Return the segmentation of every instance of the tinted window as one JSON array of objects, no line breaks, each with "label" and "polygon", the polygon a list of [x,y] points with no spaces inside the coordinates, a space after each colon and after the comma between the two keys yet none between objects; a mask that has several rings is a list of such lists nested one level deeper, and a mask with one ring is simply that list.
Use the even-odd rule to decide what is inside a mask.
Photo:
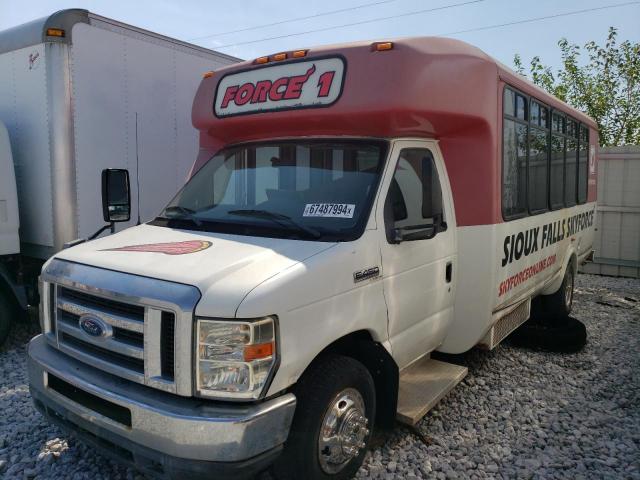
[{"label": "tinted window", "polygon": [[392,228],[402,228],[437,223],[443,219],[442,195],[440,183],[432,153],[426,149],[410,148],[401,151],[385,204],[385,217],[388,223],[387,231],[389,236]]},{"label": "tinted window", "polygon": [[565,140],[563,135],[553,133],[551,141],[550,175],[549,174],[550,184],[549,183],[550,193],[549,195],[551,208],[554,209],[562,208],[564,204],[564,144]]},{"label": "tinted window", "polygon": [[540,117],[540,106],[537,102],[533,101],[531,103],[530,117],[530,121],[531,125],[539,125]]},{"label": "tinted window", "polygon": [[527,120],[527,100],[523,95],[516,94],[516,117],[523,120]]},{"label": "tinted window", "polygon": [[547,209],[548,196],[547,187],[548,156],[549,150],[549,137],[547,131],[537,128],[531,128],[529,140],[528,180],[529,182],[529,210],[533,212],[539,212]]},{"label": "tinted window", "polygon": [[588,129],[585,125],[580,125],[579,159],[578,160],[578,203],[585,203],[587,199],[588,183],[588,162],[589,142],[588,138],[589,136]]},{"label": "tinted window", "polygon": [[[572,206],[576,204],[576,195],[577,161],[577,139],[574,137],[567,136],[566,141],[565,179],[565,206]],[[569,128],[570,127],[572,122],[569,122]]]},{"label": "tinted window", "polygon": [[504,118],[503,147],[503,186],[502,197],[503,213],[507,218],[517,216],[526,212],[527,208],[526,195],[526,161],[527,139],[527,125]]},{"label": "tinted window", "polygon": [[563,133],[565,132],[565,118],[561,115],[557,113],[553,113],[553,117],[552,128],[554,132]]},{"label": "tinted window", "polygon": [[506,87],[504,91],[503,102],[504,114],[506,115],[515,116],[515,93],[511,90]]},{"label": "tinted window", "polygon": [[547,107],[541,106],[540,109],[540,116],[539,125],[545,128],[549,128],[549,111]]}]

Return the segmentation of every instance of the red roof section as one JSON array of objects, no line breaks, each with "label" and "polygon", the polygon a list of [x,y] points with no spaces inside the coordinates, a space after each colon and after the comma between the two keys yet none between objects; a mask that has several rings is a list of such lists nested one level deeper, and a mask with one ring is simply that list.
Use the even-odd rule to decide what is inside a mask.
[{"label": "red roof section", "polygon": [[454,195],[458,225],[501,223],[500,194],[500,167],[502,107],[502,91],[504,81],[549,105],[563,110],[594,129],[596,125],[589,117],[563,103],[514,73],[477,48],[458,40],[434,37],[421,37],[395,40],[392,51],[372,51],[372,42],[362,42],[309,49],[306,60],[340,54],[346,61],[346,74],[341,97],[331,107],[256,113],[218,119],[213,112],[214,97],[218,83],[226,74],[253,67],[252,60],[221,69],[202,81],[193,104],[193,125],[201,131],[201,152],[193,170],[195,171],[218,150],[226,145],[266,139],[307,136],[424,137],[439,139]]}]

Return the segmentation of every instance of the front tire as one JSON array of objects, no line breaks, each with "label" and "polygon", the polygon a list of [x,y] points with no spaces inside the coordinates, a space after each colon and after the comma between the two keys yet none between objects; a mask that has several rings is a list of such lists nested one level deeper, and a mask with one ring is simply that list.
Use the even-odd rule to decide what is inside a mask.
[{"label": "front tire", "polygon": [[297,405],[291,430],[283,452],[273,468],[277,478],[315,480],[344,480],[352,478],[362,463],[371,439],[375,416],[375,386],[369,371],[359,362],[349,357],[331,354],[318,361],[299,381],[295,389]]}]

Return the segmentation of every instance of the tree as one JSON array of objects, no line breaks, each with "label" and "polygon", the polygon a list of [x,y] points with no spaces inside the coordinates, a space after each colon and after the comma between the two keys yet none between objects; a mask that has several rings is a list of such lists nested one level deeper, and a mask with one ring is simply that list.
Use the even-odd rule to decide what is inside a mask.
[{"label": "tree", "polygon": [[[574,107],[586,113],[596,121],[599,127],[600,146],[613,145],[640,144],[640,44],[625,41],[618,45],[617,40],[617,30],[611,26],[604,46],[599,46],[593,41],[583,45],[589,60],[585,63],[580,63],[582,51],[578,45],[569,43],[565,37],[558,42],[562,55],[562,68],[555,72],[548,66],[544,65],[537,55],[530,60],[530,70],[531,80],[537,85]],[[520,57],[517,53],[514,58],[514,63],[517,73],[527,76]]]}]

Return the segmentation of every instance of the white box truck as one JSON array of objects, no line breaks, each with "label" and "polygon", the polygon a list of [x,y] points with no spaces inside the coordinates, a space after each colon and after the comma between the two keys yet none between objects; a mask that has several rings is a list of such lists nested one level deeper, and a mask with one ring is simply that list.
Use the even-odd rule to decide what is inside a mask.
[{"label": "white box truck", "polygon": [[[516,75],[474,47],[452,39],[418,38],[387,42],[365,42],[282,52],[220,69],[204,78],[194,100],[193,120],[201,135],[201,150],[189,181],[153,221],[58,252],[42,269],[42,333],[29,343],[30,390],[37,408],[49,418],[106,453],[155,476],[189,478],[242,478],[273,465],[279,477],[304,480],[349,479],[358,470],[375,431],[391,427],[397,419],[412,425],[465,376],[467,368],[432,358],[431,352],[462,353],[476,346],[493,348],[529,317],[532,300],[541,297],[544,313],[536,328],[551,338],[570,340],[573,284],[576,268],[592,252],[596,185],[597,126],[593,120]],[[126,185],[117,175],[105,183],[107,215],[127,213]]]},{"label": "white box truck", "polygon": [[[192,101],[203,72],[233,63],[238,59],[99,16],[84,10],[61,10],[50,16],[0,32],[0,122],[7,127],[10,147],[0,127],[1,156],[0,225],[0,344],[11,317],[8,309],[37,303],[36,278],[42,262],[72,240],[93,234],[103,223],[99,197],[102,169],[121,168],[131,172],[133,211],[127,226],[152,218],[183,183],[198,151],[198,135],[191,122]],[[14,165],[18,200],[15,204]]]}]

